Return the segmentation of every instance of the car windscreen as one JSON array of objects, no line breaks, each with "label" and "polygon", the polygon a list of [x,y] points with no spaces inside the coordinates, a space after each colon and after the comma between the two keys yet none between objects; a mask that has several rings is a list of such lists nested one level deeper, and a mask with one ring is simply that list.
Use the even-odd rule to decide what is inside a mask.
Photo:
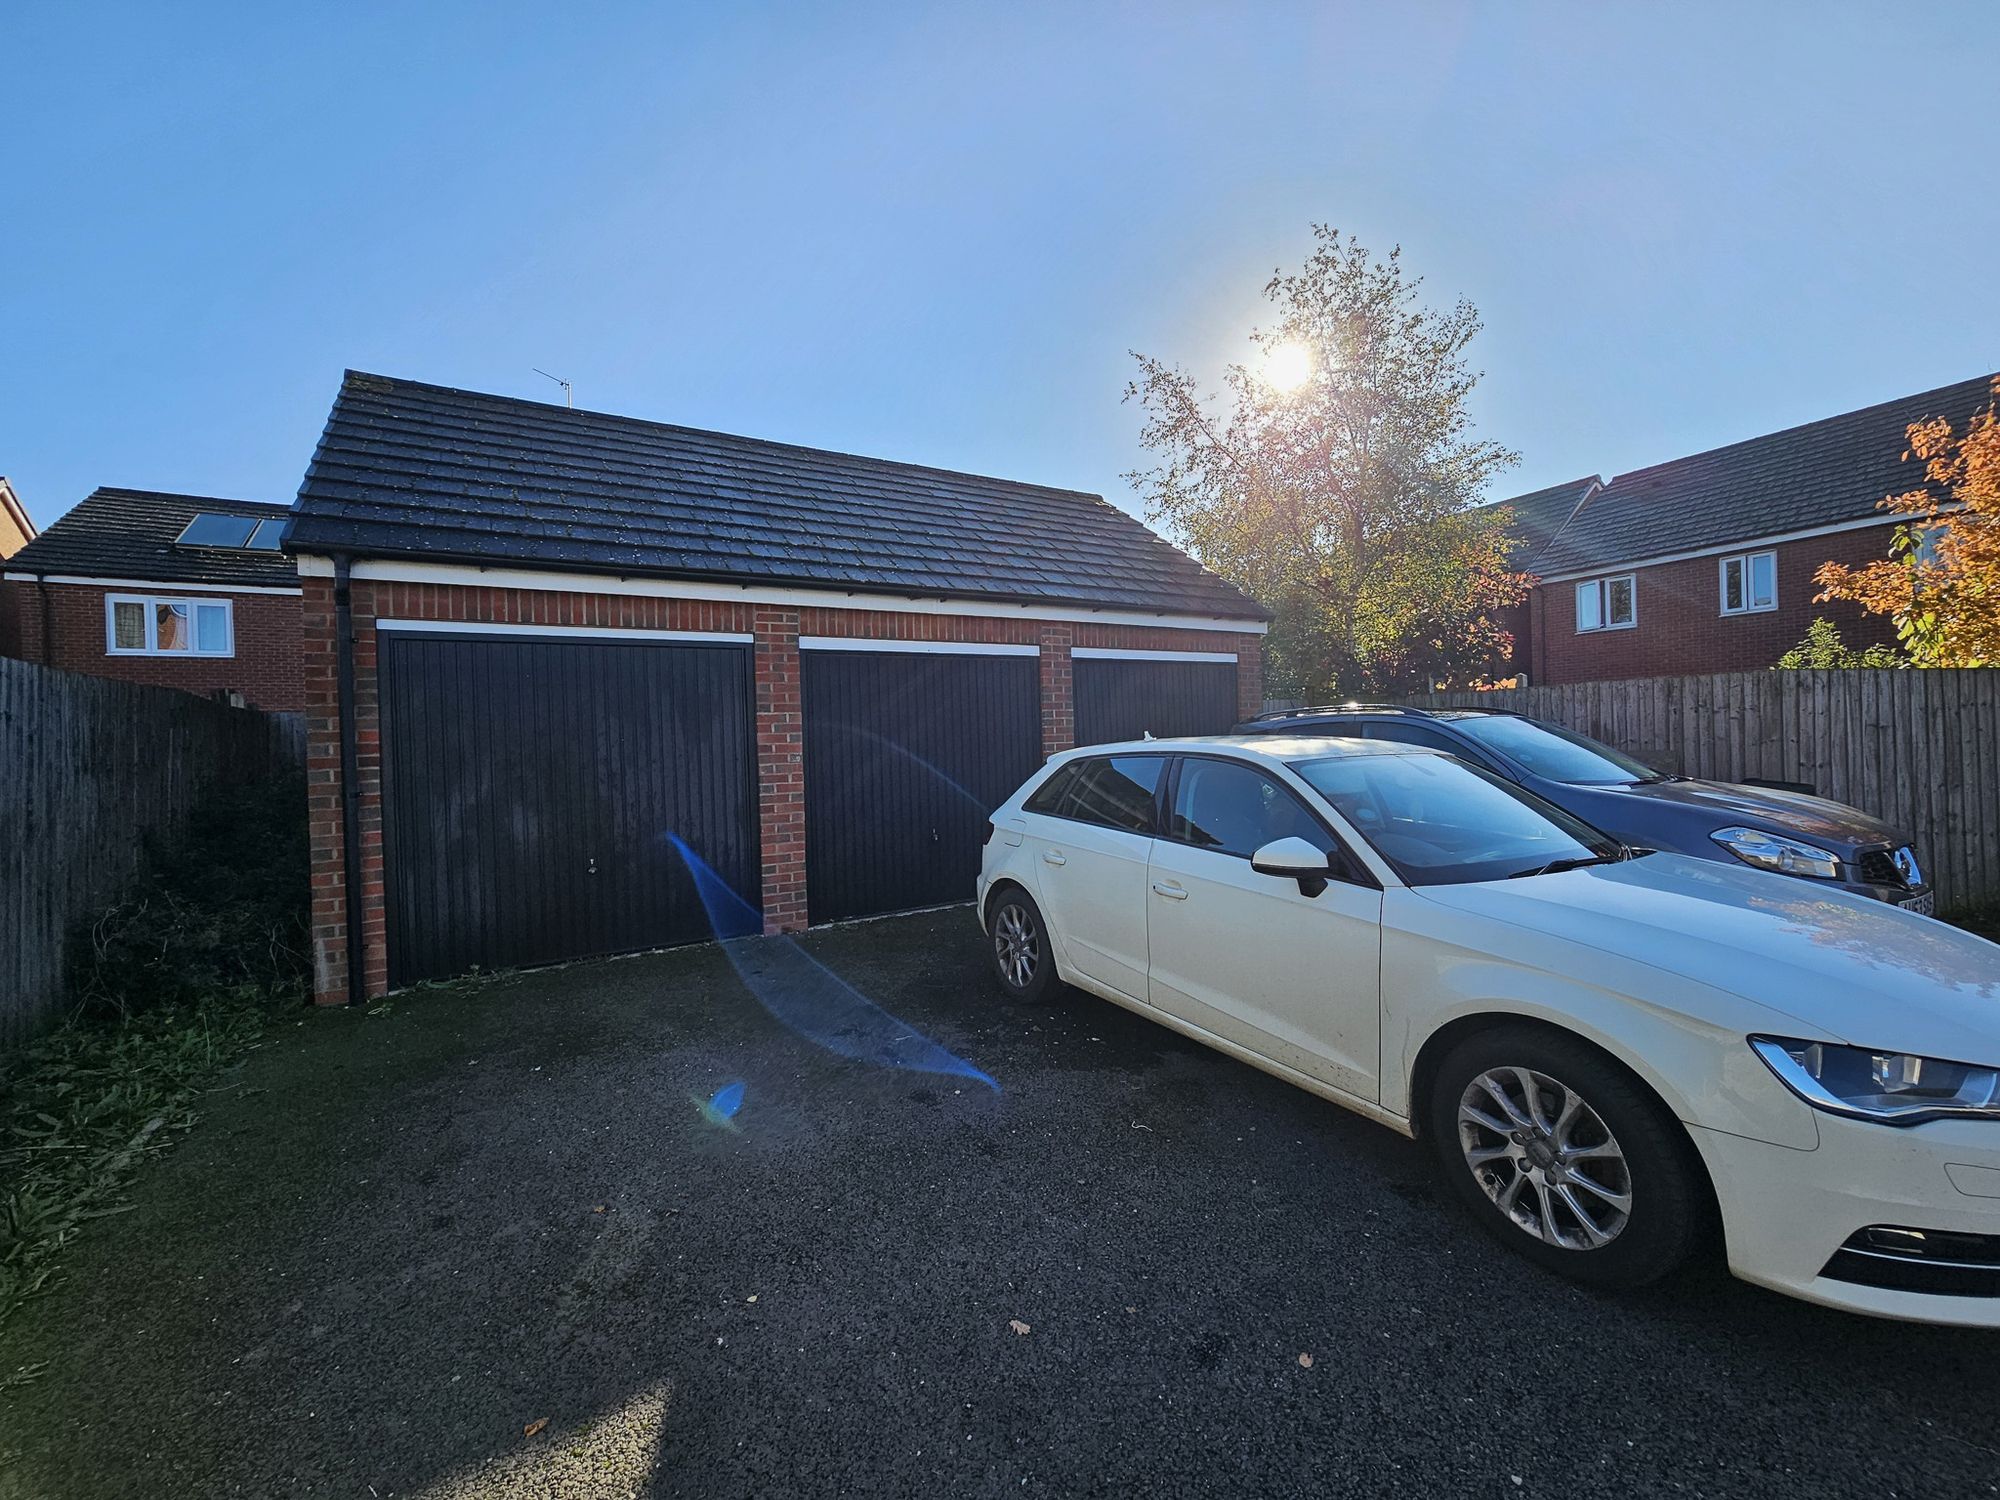
[{"label": "car windscreen", "polygon": [[1582,785],[1609,785],[1661,779],[1661,772],[1630,756],[1571,730],[1508,714],[1470,714],[1452,721],[1453,727],[1478,743],[1500,753],[1534,775],[1562,783]]},{"label": "car windscreen", "polygon": [[1377,755],[1343,755],[1289,763],[1412,886],[1476,882],[1529,874],[1551,866],[1616,858],[1621,851],[1616,841],[1507,781],[1455,758],[1431,753],[1394,753]]}]

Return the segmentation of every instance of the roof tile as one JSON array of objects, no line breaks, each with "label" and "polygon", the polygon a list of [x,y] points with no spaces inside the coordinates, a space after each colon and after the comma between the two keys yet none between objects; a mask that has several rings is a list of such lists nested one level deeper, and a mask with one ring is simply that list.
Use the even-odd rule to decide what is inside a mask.
[{"label": "roof tile", "polygon": [[1262,619],[1262,607],[1099,496],[817,450],[349,371],[301,489],[286,537],[287,550],[746,579],[845,590],[862,587],[916,595],[1073,604],[1088,608]]}]

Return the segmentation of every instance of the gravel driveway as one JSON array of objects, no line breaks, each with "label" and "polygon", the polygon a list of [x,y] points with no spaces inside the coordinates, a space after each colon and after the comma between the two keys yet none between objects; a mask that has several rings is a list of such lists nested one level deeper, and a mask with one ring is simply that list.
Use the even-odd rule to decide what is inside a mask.
[{"label": "gravel driveway", "polygon": [[848,1061],[801,1037],[798,1005],[774,1017],[717,947],[496,979],[283,1024],[213,1101],[203,1124],[140,1180],[135,1210],[98,1223],[68,1257],[69,1282],[9,1328],[0,1370],[46,1360],[43,1378],[0,1397],[0,1496],[385,1496],[1230,1494],[1940,1496],[2000,1494],[2000,1337],[1868,1322],[1796,1304],[1701,1269],[1645,1294],[1607,1299],[1545,1276],[1486,1241],[1439,1193],[1419,1147],[1114,1008],[1079,997],[1031,1011],[1003,1007],[985,982],[974,920],[961,909],[819,932],[752,974],[772,985],[816,959],[921,1034],[897,1055],[922,1058],[925,1038],[995,1081]]}]

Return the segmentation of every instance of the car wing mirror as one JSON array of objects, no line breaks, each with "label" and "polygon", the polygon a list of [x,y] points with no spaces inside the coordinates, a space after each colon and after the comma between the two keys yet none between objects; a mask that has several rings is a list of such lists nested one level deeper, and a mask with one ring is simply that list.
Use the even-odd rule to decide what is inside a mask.
[{"label": "car wing mirror", "polygon": [[1250,859],[1253,871],[1270,876],[1295,879],[1302,894],[1316,898],[1326,887],[1329,876],[1334,873],[1326,853],[1301,837],[1289,836],[1271,842],[1257,849]]}]

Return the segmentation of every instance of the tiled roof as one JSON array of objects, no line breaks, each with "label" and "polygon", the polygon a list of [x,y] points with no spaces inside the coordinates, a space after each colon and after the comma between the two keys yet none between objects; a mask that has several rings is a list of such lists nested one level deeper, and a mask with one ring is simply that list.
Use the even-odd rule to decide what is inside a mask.
[{"label": "tiled roof", "polygon": [[1574,515],[1578,507],[1603,481],[1593,475],[1511,498],[1503,502],[1511,511],[1509,565],[1518,570],[1530,570],[1535,560]]},{"label": "tiled roof", "polygon": [[301,489],[286,540],[287,550],[629,574],[651,574],[929,597],[987,598],[1149,612],[1262,619],[1262,607],[1098,496],[349,372]]},{"label": "tiled roof", "polygon": [[1617,476],[1591,499],[1533,560],[1533,571],[1545,577],[1869,519],[1883,497],[1921,487],[1924,477],[1920,463],[1904,461],[1907,426],[1932,417],[1945,417],[1959,430],[1992,400],[1993,376],[1984,376]]},{"label": "tiled roof", "polygon": [[134,580],[298,587],[296,564],[279,552],[180,545],[175,540],[198,512],[284,519],[287,507],[267,503],[106,487],[93,492],[5,562],[6,571]]}]

